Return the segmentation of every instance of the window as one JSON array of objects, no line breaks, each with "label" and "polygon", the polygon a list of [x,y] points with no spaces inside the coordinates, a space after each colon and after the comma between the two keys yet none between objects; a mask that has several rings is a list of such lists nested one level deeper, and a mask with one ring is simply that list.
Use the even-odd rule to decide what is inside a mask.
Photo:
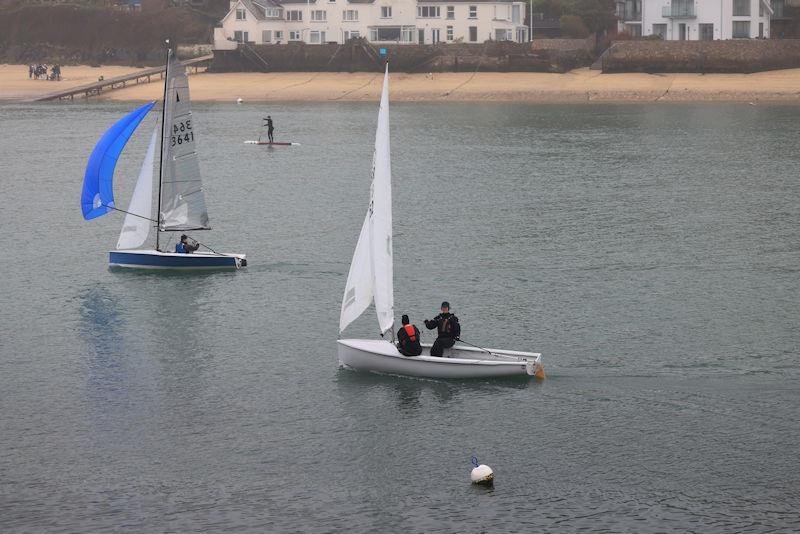
[{"label": "window", "polygon": [[370,28],[370,40],[376,42],[388,42],[392,41],[397,42],[411,42],[414,38],[414,26],[384,26],[382,27],[374,27]]},{"label": "window", "polygon": [[513,5],[512,6],[512,22],[516,24],[520,24],[520,6],[515,4]]},{"label": "window", "polygon": [[302,21],[303,19],[302,14],[303,16],[303,12],[299,10],[290,10],[286,12],[287,15],[286,20],[289,21]]},{"label": "window", "polygon": [[453,41],[454,39],[454,30],[453,26],[447,26],[446,29],[446,40],[449,41]]},{"label": "window", "polygon": [[263,30],[262,33],[262,42],[266,44],[271,43],[272,37],[272,31],[270,30]]},{"label": "window", "polygon": [[733,38],[750,38],[750,21],[733,21]]},{"label": "window", "polygon": [[765,10],[763,1],[759,0],[759,17],[764,17]]},{"label": "window", "polygon": [[509,6],[499,5],[501,6],[495,5],[494,8],[494,20],[502,20],[506,21],[509,20]]},{"label": "window", "polygon": [[699,39],[704,41],[708,41],[713,40],[714,29],[714,25],[710,23],[700,23],[699,26]]},{"label": "window", "polygon": [[385,18],[384,19],[393,17],[392,16],[392,7],[390,6],[381,6],[381,18]]},{"label": "window", "polygon": [[325,42],[326,36],[326,31],[311,31],[309,41],[312,44],[320,44]]},{"label": "window", "polygon": [[417,18],[440,18],[440,6],[417,6]]},{"label": "window", "polygon": [[344,10],[343,13],[343,21],[358,21],[358,11],[356,10]]},{"label": "window", "polygon": [[663,40],[666,40],[667,36],[667,24],[653,24],[653,29],[652,34],[659,37]]},{"label": "window", "polygon": [[267,8],[266,11],[266,17],[269,18],[281,18],[280,8]]},{"label": "window", "polygon": [[784,18],[785,0],[771,0],[771,6],[773,11],[772,18]]},{"label": "window", "polygon": [[289,41],[297,41],[301,39],[301,33],[300,31],[292,30],[293,31],[289,31]]},{"label": "window", "polygon": [[[477,6],[469,6],[469,14],[468,18],[471,19],[476,19],[477,17]],[[477,36],[476,39],[477,41]]]},{"label": "window", "polygon": [[358,31],[344,31],[344,40],[347,41],[351,39],[359,38],[360,36],[360,32]]},{"label": "window", "polygon": [[243,8],[237,8],[236,11],[236,20],[246,20],[246,10]]},{"label": "window", "polygon": [[758,37],[762,39],[764,38],[764,25],[763,23],[759,23],[759,35]]},{"label": "window", "polygon": [[733,0],[733,16],[750,16],[750,0]]},{"label": "window", "polygon": [[454,10],[454,6],[447,6],[446,9],[446,18],[451,20],[455,19]]},{"label": "window", "polygon": [[312,10],[311,13],[311,21],[312,21],[320,22],[328,20],[326,18],[326,11],[324,10]]},{"label": "window", "polygon": [[472,42],[477,42],[478,37],[477,36],[477,27],[475,26],[470,26],[469,29],[469,41]]},{"label": "window", "polygon": [[283,31],[281,30],[276,30],[274,33],[275,39],[278,44],[283,38]]},{"label": "window", "polygon": [[249,32],[243,31],[234,31],[234,40],[240,43],[248,42],[249,40]]},{"label": "window", "polygon": [[512,34],[511,30],[501,29],[496,29],[495,39],[498,41],[512,41]]}]

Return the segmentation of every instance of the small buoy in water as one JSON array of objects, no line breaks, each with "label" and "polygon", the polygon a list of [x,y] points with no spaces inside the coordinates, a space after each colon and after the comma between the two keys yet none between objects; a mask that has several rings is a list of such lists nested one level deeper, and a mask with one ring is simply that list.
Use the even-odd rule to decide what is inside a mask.
[{"label": "small buoy in water", "polygon": [[237,100],[237,104],[242,104],[243,102],[243,100],[240,96]]},{"label": "small buoy in water", "polygon": [[492,469],[488,465],[479,464],[477,459],[474,455],[472,458],[472,463],[474,467],[471,472],[471,483],[478,485],[493,486],[494,476]]}]

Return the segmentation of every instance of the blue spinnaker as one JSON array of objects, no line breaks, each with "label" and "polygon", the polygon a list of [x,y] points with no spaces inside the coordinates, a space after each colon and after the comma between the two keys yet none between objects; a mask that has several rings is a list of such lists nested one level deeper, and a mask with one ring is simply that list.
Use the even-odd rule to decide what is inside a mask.
[{"label": "blue spinnaker", "polygon": [[86,169],[81,199],[81,205],[84,219],[89,220],[106,214],[115,207],[113,193],[113,176],[116,164],[121,152],[137,127],[155,104],[151,102],[132,112],[117,122],[104,134],[95,147],[89,159]]}]

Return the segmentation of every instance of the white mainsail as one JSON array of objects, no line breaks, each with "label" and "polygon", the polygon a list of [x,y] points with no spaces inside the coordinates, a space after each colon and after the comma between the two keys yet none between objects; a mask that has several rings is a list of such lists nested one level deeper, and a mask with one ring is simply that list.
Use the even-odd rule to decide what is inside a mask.
[{"label": "white mainsail", "polygon": [[188,82],[184,67],[172,53],[168,64],[164,107],[164,130],[162,164],[160,230],[165,231],[205,230],[210,229],[196,148],[196,134],[191,111]]},{"label": "white mainsail", "polygon": [[158,138],[158,126],[155,126],[149,146],[127,211],[117,245],[118,250],[139,248],[147,239],[152,220],[152,191],[155,149]]},{"label": "white mainsail", "polygon": [[394,325],[393,294],[392,220],[390,145],[388,95],[388,64],[384,79],[376,133],[369,206],[350,267],[341,309],[339,331],[343,331],[353,320],[360,316],[374,299],[380,330],[382,334],[392,330]]}]

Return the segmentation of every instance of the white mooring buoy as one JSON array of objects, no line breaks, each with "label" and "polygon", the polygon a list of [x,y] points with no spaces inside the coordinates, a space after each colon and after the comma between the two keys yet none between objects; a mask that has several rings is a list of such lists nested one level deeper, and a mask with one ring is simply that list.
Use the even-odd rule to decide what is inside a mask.
[{"label": "white mooring buoy", "polygon": [[477,459],[474,455],[472,458],[472,463],[474,467],[471,472],[471,481],[473,484],[489,486],[493,485],[494,479],[494,474],[492,469],[488,466],[483,464],[479,464]]},{"label": "white mooring buoy", "polygon": [[243,102],[243,100],[240,96],[237,100],[237,104],[242,104]]}]

